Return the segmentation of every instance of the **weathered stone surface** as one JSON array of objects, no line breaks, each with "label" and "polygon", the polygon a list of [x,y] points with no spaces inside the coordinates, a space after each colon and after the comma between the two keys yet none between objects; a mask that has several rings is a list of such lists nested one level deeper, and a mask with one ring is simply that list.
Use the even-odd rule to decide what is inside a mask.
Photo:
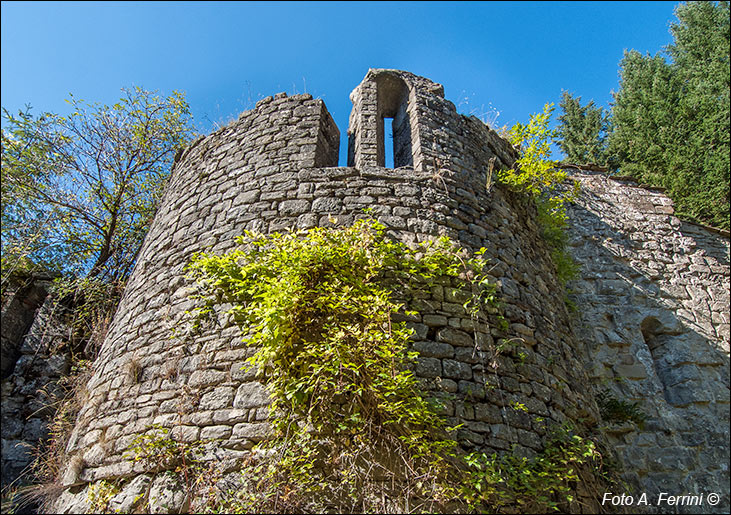
[{"label": "weathered stone surface", "polygon": [[[572,255],[582,265],[580,278],[569,286],[576,291],[572,298],[578,307],[580,322],[574,329],[587,346],[598,390],[607,389],[618,400],[637,403],[641,412],[653,416],[645,422],[645,430],[654,429],[661,438],[649,433],[638,433],[635,424],[612,424],[607,435],[626,467],[626,478],[637,480],[642,491],[655,492],[661,486],[684,492],[708,491],[711,485],[728,483],[728,443],[716,447],[720,455],[712,456],[693,450],[708,438],[729,441],[728,382],[718,383],[715,378],[729,376],[728,337],[719,336],[729,312],[729,237],[667,215],[672,213],[669,199],[659,192],[639,187],[628,180],[613,180],[597,172],[573,171],[572,176],[581,183],[583,193],[570,211],[571,228],[570,237]],[[724,304],[709,302],[713,294],[724,298]],[[718,490],[728,497],[728,488],[724,486]],[[689,433],[702,438],[688,438]],[[621,204],[623,209],[612,208]]]},{"label": "weathered stone surface", "polygon": [[2,352],[3,374],[0,405],[2,409],[0,431],[2,442],[0,487],[5,488],[12,483],[18,488],[27,484],[30,465],[34,458],[34,450],[46,441],[48,434],[48,425],[62,391],[57,384],[60,377],[69,371],[70,356],[67,351],[52,353],[51,349],[62,346],[69,331],[53,312],[51,299],[46,299],[47,280],[28,278],[28,284],[14,291],[11,279],[3,298],[2,323]]},{"label": "weathered stone surface", "polygon": [[265,388],[261,383],[255,382],[241,384],[237,390],[233,403],[234,408],[245,409],[260,407],[268,404],[269,396]]},{"label": "weathered stone surface", "polygon": [[184,504],[187,500],[184,488],[177,479],[171,474],[160,474],[152,482],[148,496],[148,513],[157,514],[165,514],[182,513],[186,512]]},{"label": "weathered stone surface", "polygon": [[229,386],[222,386],[224,387],[219,387],[208,393],[204,394],[201,398],[199,405],[201,409],[211,409],[215,410],[228,408],[232,405],[232,401],[234,396],[234,388]]},{"label": "weathered stone surface", "polygon": [[419,341],[413,343],[413,348],[420,353],[420,356],[438,358],[450,358],[454,356],[455,350],[450,344],[428,341]]},{"label": "weathered stone surface", "polygon": [[134,513],[135,509],[143,505],[146,500],[151,478],[149,475],[139,475],[133,479],[121,489],[122,490],[110,499],[109,508],[113,513]]}]

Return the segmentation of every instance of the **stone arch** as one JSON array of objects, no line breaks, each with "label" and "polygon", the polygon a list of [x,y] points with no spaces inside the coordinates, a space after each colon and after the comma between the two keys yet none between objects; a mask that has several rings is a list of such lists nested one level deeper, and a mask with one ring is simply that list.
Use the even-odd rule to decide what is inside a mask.
[{"label": "stone arch", "polygon": [[411,129],[412,125],[409,112],[409,89],[405,81],[396,75],[383,74],[376,77],[377,89],[377,166],[385,166],[386,124],[385,120],[389,118],[393,119],[393,144],[394,168],[405,166],[413,166],[412,144]]},{"label": "stone arch", "polygon": [[687,355],[688,339],[666,327],[657,317],[649,316],[643,320],[640,327],[643,338],[650,352],[656,374],[662,386],[665,399],[671,406],[682,407],[700,400],[696,389],[701,386],[695,383],[700,378],[696,365],[688,360],[691,358]]},{"label": "stone arch", "polygon": [[415,141],[417,130],[416,109],[417,87],[404,73],[393,70],[370,70],[365,79],[350,95],[353,106],[351,113],[348,132],[348,165],[358,168],[373,167],[385,167],[386,163],[385,119],[393,119],[394,168],[405,167],[413,167],[416,160],[414,154],[419,145]]}]

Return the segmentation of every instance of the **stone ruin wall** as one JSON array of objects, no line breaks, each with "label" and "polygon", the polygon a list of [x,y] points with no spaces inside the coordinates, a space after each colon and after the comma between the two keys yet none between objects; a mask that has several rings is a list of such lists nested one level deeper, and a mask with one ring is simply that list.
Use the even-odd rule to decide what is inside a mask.
[{"label": "stone ruin wall", "polygon": [[[580,316],[574,330],[591,358],[586,367],[597,392],[609,392],[617,399],[635,403],[647,417],[643,428],[631,423],[610,424],[606,433],[628,472],[624,476],[648,492],[675,492],[680,495],[716,492],[723,495],[720,511],[729,511],[729,234],[724,231],[711,231],[673,216],[672,202],[660,189],[644,188],[629,180],[614,180],[601,173],[574,171],[573,177],[581,183],[582,195],[570,211],[572,253],[581,266],[580,278],[569,285]],[[710,509],[707,505],[690,509],[702,513]]]},{"label": "stone ruin wall", "polygon": [[[690,312],[694,321],[687,331],[658,329],[652,318],[633,316],[634,326],[620,316],[638,301],[637,312],[651,308],[633,288],[631,297],[609,289],[627,284],[602,268],[609,264],[617,275],[627,263],[607,253],[618,237],[605,238],[599,222],[632,236],[646,215],[618,209],[630,188],[613,181],[611,207],[579,202],[571,241],[575,255],[586,263],[574,295],[582,317],[571,319],[530,204],[496,184],[486,189],[486,172],[513,165],[515,150],[476,118],[459,115],[438,84],[405,72],[372,69],[351,95],[348,167],[337,167],[339,132],[322,102],[305,95],[267,97],[229,126],[193,143],[176,163],[164,197],[102,349],[67,450],[72,456],[63,479],[65,489],[54,505],[59,512],[81,512],[87,508],[89,486],[102,479],[124,479],[122,491],[111,500],[110,509],[130,510],[149,500],[152,513],[183,507],[184,500],[164,477],[150,474],[124,457],[133,439],[159,423],[183,441],[208,441],[206,458],[232,474],[254,444],[266,436],[267,400],[263,385],[241,368],[250,354],[236,329],[222,320],[220,327],[195,338],[187,334],[185,312],[194,307],[184,269],[195,251],[226,252],[245,229],[269,233],[294,228],[350,224],[357,218],[371,216],[386,224],[391,235],[410,244],[445,233],[470,250],[486,247],[510,327],[506,334],[473,322],[462,307],[463,293],[451,283],[437,285],[428,297],[411,302],[419,314],[409,320],[415,332],[413,345],[421,354],[415,370],[426,388],[449,395],[444,414],[454,423],[464,423],[458,436],[464,448],[530,455],[542,448],[547,423],[583,420],[589,425],[602,423],[594,396],[607,377],[627,377],[627,382],[607,381],[613,392],[625,399],[644,399],[652,414],[643,432],[614,426],[608,436],[629,474],[630,487],[663,487],[663,478],[687,475],[684,485],[723,485],[723,468],[708,468],[712,451],[728,454],[728,428],[724,445],[719,424],[728,426],[728,351],[728,304]],[[708,345],[719,347],[720,363],[700,363],[705,357],[695,353],[695,370],[684,361],[665,362],[669,352],[653,350],[663,363],[646,369],[647,379],[626,372],[649,363],[633,330],[644,327],[654,350],[674,347],[654,343],[669,335],[697,343],[687,351],[701,354]],[[700,400],[680,407],[666,403],[668,388],[648,399],[644,390],[658,376],[677,372],[697,370],[700,378],[678,384],[713,391],[713,402]],[[715,426],[684,430],[673,410],[716,414]],[[647,292],[663,277],[670,262],[655,259],[630,266],[648,274]],[[394,118],[394,169],[384,168],[383,117]],[[693,457],[674,466],[674,476],[665,463],[680,445]],[[665,303],[650,314],[663,326],[675,305]],[[633,251],[639,256],[653,251],[654,231],[644,231],[646,241]],[[694,274],[690,286],[715,282],[715,270]],[[696,332],[695,325],[710,311],[710,331]],[[728,255],[718,259],[728,292]],[[596,177],[576,175],[592,193]],[[579,486],[578,496],[590,506],[597,501]],[[692,433],[705,435],[707,446],[687,441]],[[498,344],[512,342],[511,350],[496,353]],[[715,238],[698,229],[691,239]],[[526,405],[528,413],[510,408],[515,401]],[[656,195],[658,205],[668,205],[663,195]],[[710,415],[696,419],[711,423]]]},{"label": "stone ruin wall", "polygon": [[51,303],[46,300],[52,277],[28,275],[24,277],[12,277],[5,286],[2,310],[1,384],[0,395],[1,418],[0,431],[2,450],[0,487],[4,489],[27,471],[34,458],[33,448],[48,437],[48,422],[54,411],[52,404],[58,390],[57,381],[69,372],[70,356],[68,352],[50,352],[50,343],[57,335],[58,325],[50,322],[53,317]]},{"label": "stone ruin wall", "polygon": [[[55,505],[62,512],[79,511],[85,507],[89,484],[103,479],[130,478],[110,507],[126,509],[140,491],[160,492],[166,478],[152,478],[123,456],[133,439],[157,424],[172,428],[175,435],[185,441],[211,440],[209,456],[228,472],[236,469],[236,461],[266,434],[267,402],[264,386],[241,368],[250,354],[235,327],[223,327],[195,338],[171,334],[184,326],[185,312],[193,307],[183,269],[195,251],[228,251],[244,229],[268,232],[333,224],[350,225],[358,217],[373,216],[385,224],[392,235],[408,243],[447,234],[472,251],[485,246],[499,284],[510,328],[505,335],[483,325],[476,328],[462,306],[464,293],[447,283],[434,287],[430,295],[411,304],[420,313],[409,320],[415,331],[414,348],[422,353],[415,370],[427,388],[453,394],[443,412],[452,422],[465,423],[458,436],[463,446],[488,451],[513,451],[527,456],[541,449],[547,424],[580,419],[598,420],[597,406],[586,389],[587,378],[570,331],[568,316],[546,247],[541,245],[530,204],[496,186],[486,191],[486,165],[510,166],[515,152],[475,118],[459,116],[438,85],[404,72],[371,71],[353,94],[350,141],[356,167],[337,167],[338,132],[322,102],[307,95],[267,97],[233,124],[193,144],[178,163],[88,384],[88,396],[67,449],[73,456],[64,480],[67,488]],[[407,106],[394,106],[407,114],[413,164],[387,170],[368,146],[382,107],[367,90],[385,77],[408,91]],[[516,342],[513,355],[493,352],[502,338]],[[526,405],[528,414],[510,407],[515,401]],[[159,502],[150,494],[151,510]]]}]

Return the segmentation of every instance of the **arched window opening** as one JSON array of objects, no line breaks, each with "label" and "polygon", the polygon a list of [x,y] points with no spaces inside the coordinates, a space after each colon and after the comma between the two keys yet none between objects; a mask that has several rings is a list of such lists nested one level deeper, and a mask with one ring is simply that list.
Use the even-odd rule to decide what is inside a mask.
[{"label": "arched window opening", "polygon": [[394,160],[394,135],[393,130],[394,122],[394,118],[384,118],[385,141],[384,142],[384,166],[387,168],[396,168]]},{"label": "arched window opening", "polygon": [[[379,166],[398,168],[404,166],[413,166],[412,144],[411,137],[411,123],[408,110],[409,94],[409,89],[404,81],[396,76],[384,74],[377,78],[378,125],[377,130],[377,158]],[[389,133],[387,138],[385,132]]]}]

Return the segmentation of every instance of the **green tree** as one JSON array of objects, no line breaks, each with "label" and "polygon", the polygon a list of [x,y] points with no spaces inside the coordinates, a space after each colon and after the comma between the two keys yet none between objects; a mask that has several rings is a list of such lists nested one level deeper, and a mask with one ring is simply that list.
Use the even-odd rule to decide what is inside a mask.
[{"label": "green tree", "polygon": [[679,5],[674,11],[679,21],[671,25],[674,42],[667,49],[682,85],[682,94],[679,100],[679,121],[692,128],[682,146],[674,156],[679,172],[677,177],[671,177],[668,187],[683,197],[683,202],[677,203],[679,209],[690,216],[729,229],[729,202],[731,135],[729,94],[731,77],[730,59],[731,45],[729,13],[729,1],[716,4],[709,2],[694,2]]},{"label": "green tree", "polygon": [[616,159],[623,174],[635,176],[650,184],[660,185],[669,171],[669,163],[667,158],[671,148],[681,144],[680,137],[687,130],[676,123],[680,94],[680,82],[670,66],[660,54],[654,56],[642,55],[634,50],[626,52],[620,64],[620,90],[615,94],[612,112],[613,129],[609,139],[609,151]]},{"label": "green tree", "polygon": [[2,154],[2,282],[18,267],[37,265],[79,277],[91,277],[106,281],[123,282],[128,276],[159,199],[177,149],[184,145],[192,135],[189,107],[182,93],[176,92],[166,98],[139,88],[124,90],[124,96],[112,106],[92,104],[70,97],[72,112],[68,117],[46,112],[34,118],[29,107],[15,115],[3,108]]},{"label": "green tree", "polygon": [[730,138],[729,79],[731,72],[729,65],[729,2],[721,2],[691,2],[677,6],[675,11],[678,21],[670,26],[674,41],[666,49],[671,61],[666,60],[661,54],[643,56],[634,50],[626,53],[620,64],[620,89],[615,95],[612,112],[613,129],[609,139],[609,150],[624,174],[632,175],[644,182],[665,187],[673,200],[679,215],[729,229],[729,166]]},{"label": "green tree", "polygon": [[596,107],[592,99],[586,106],[581,106],[581,97],[574,97],[569,91],[564,91],[559,106],[563,112],[559,117],[560,124],[558,130],[560,148],[566,153],[567,162],[579,164],[586,164],[590,163],[602,165],[607,165],[606,144],[608,129],[608,113],[601,107]]}]

